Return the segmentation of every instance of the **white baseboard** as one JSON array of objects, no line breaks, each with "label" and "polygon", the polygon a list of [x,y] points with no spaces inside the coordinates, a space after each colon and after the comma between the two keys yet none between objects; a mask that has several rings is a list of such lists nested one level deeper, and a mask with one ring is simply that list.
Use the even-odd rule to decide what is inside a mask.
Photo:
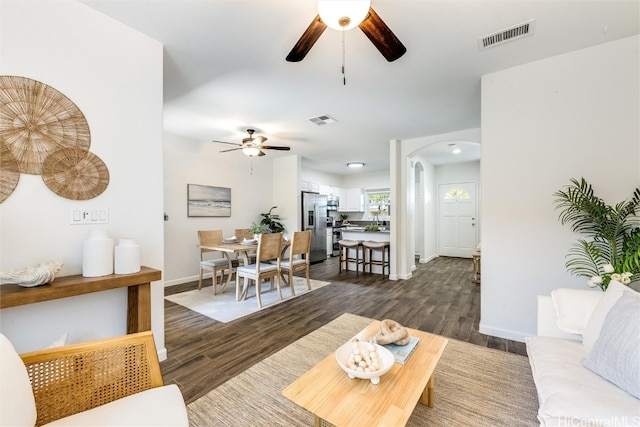
[{"label": "white baseboard", "polygon": [[422,264],[423,264],[427,263],[436,258],[437,258],[437,255],[434,254],[427,258],[423,259],[424,258],[419,259],[419,263]]},{"label": "white baseboard", "polygon": [[525,332],[493,327],[484,325],[481,321],[479,327],[479,332],[483,334],[492,336],[511,340],[520,342],[524,342],[526,337],[535,335],[535,333],[525,333]]},{"label": "white baseboard", "polygon": [[[199,280],[199,275],[187,277],[171,280],[169,281],[165,280],[164,285],[164,287],[172,286],[190,282],[197,281]],[[213,277],[211,273],[206,273],[203,275],[203,279],[209,278]]]},{"label": "white baseboard", "polygon": [[413,274],[409,273],[405,275],[397,275],[397,274],[389,276],[389,280],[406,280],[411,278]]},{"label": "white baseboard", "polygon": [[159,361],[161,362],[167,359],[168,355],[166,348],[167,347],[163,348],[157,352],[158,354]]}]

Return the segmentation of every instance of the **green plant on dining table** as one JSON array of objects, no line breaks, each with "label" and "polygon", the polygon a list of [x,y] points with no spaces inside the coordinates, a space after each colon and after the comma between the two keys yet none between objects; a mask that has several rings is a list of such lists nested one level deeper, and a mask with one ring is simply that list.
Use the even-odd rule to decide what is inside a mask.
[{"label": "green plant on dining table", "polygon": [[625,284],[640,279],[640,221],[638,214],[640,207],[640,188],[635,189],[630,200],[626,200],[611,206],[595,195],[592,187],[583,177],[581,180],[571,179],[571,184],[556,192],[555,208],[560,211],[559,220],[563,225],[569,224],[572,231],[586,235],[587,239],[580,239],[572,246],[567,255],[566,269],[575,276],[588,278],[588,285],[606,290],[611,280],[616,280]]},{"label": "green plant on dining table", "polygon": [[250,233],[256,234],[260,234],[264,232],[264,227],[260,224],[253,222],[249,229],[248,229]]}]

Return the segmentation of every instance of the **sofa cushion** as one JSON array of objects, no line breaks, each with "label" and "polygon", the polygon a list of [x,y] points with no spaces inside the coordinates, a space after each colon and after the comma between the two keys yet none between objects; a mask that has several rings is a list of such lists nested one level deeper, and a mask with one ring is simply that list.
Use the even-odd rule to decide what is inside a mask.
[{"label": "sofa cushion", "polygon": [[189,426],[186,409],[182,395],[178,387],[173,384],[147,390],[74,415],[57,420],[46,425],[47,427],[102,426]]},{"label": "sofa cushion", "polygon": [[527,350],[534,380],[537,388],[540,406],[537,417],[543,426],[613,426],[623,426],[632,425],[640,416],[640,401],[584,367],[583,363],[586,353],[583,346],[580,342],[551,337],[528,337],[526,340]]},{"label": "sofa cushion", "polygon": [[4,335],[0,334],[0,426],[34,426],[36,421],[36,409],[34,397],[28,374],[25,365],[11,343]]},{"label": "sofa cushion", "polygon": [[552,291],[551,295],[554,306],[556,310],[557,320],[557,324],[560,329],[566,332],[576,334],[582,334],[593,311],[603,297],[604,293],[598,290],[574,289],[560,288]]},{"label": "sofa cushion", "polygon": [[622,284],[622,283],[612,280],[609,284],[605,292],[603,297],[593,311],[583,332],[583,344],[587,352],[590,352],[599,336],[603,324],[606,316],[610,310],[620,297],[624,291],[629,289],[628,286]]},{"label": "sofa cushion", "polygon": [[640,399],[640,295],[625,289],[622,295],[608,313],[603,324],[600,335],[584,363],[586,367],[636,397]]}]

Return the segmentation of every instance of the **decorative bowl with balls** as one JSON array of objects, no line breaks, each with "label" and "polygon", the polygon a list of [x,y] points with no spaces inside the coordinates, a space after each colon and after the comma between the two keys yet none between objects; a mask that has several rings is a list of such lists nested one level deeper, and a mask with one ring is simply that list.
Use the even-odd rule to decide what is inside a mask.
[{"label": "decorative bowl with balls", "polygon": [[387,349],[380,345],[373,342],[366,342],[355,339],[341,346],[336,352],[336,359],[339,365],[347,374],[349,378],[369,379],[372,384],[379,384],[381,376],[388,372],[392,367],[395,361],[393,354]]}]

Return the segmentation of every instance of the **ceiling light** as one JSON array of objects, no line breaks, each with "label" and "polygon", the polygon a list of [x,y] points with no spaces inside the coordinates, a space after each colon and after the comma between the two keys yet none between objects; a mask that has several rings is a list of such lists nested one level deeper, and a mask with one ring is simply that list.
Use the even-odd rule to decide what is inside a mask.
[{"label": "ceiling light", "polygon": [[370,5],[370,0],[318,0],[317,9],[322,21],[329,27],[337,30],[344,31],[351,29],[359,25],[367,16]]},{"label": "ceiling light", "polygon": [[244,154],[251,157],[259,155],[260,151],[260,149],[256,147],[250,146],[242,148],[243,155]]},{"label": "ceiling light", "polygon": [[461,153],[461,149],[460,149],[455,146],[457,145],[453,143],[448,146],[452,148],[452,152],[453,154],[457,154]]},{"label": "ceiling light", "polygon": [[360,168],[365,166],[366,165],[362,162],[349,162],[351,163],[347,163],[347,167],[352,168]]}]

